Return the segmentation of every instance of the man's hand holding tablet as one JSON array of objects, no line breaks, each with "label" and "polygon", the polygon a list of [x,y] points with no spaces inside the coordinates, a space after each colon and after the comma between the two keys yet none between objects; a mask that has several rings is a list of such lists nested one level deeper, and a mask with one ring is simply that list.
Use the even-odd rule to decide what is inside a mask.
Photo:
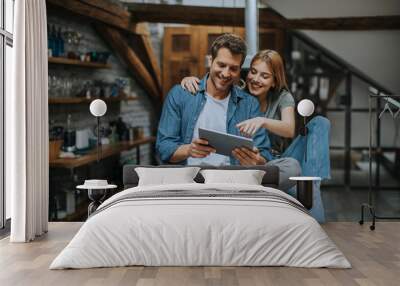
[{"label": "man's hand holding tablet", "polygon": [[216,152],[216,150],[209,145],[207,140],[201,139],[195,139],[189,144],[185,144],[178,147],[178,148],[172,156],[170,160],[170,162],[175,163],[180,162],[189,158],[189,157],[196,158],[202,158],[206,157],[211,153]]},{"label": "man's hand holding tablet", "polygon": [[188,147],[188,157],[198,158],[202,158],[207,157],[210,153],[214,153],[217,151],[209,145],[207,140],[198,138],[199,139],[194,139],[190,145]]}]

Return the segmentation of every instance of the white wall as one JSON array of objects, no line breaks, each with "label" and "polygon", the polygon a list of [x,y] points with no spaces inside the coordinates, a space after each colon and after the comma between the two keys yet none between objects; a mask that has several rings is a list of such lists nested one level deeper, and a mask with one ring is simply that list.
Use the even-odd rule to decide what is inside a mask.
[{"label": "white wall", "polygon": [[400,82],[399,78],[400,72],[400,31],[334,31],[330,32],[320,31],[303,31],[304,33],[317,42],[363,72],[393,93],[400,94]]}]

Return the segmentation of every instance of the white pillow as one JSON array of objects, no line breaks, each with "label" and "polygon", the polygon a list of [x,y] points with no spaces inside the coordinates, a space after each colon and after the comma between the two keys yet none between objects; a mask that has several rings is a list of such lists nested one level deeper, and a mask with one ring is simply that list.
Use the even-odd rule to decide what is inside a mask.
[{"label": "white pillow", "polygon": [[193,167],[171,168],[154,168],[138,167],[134,169],[138,175],[139,179],[138,186],[158,185],[173,184],[195,183],[194,179],[201,168],[197,167]]},{"label": "white pillow", "polygon": [[205,180],[205,184],[212,183],[231,183],[242,184],[257,185],[261,185],[264,176],[266,172],[262,170],[222,170],[210,169],[208,170],[203,170],[199,173],[201,173]]}]

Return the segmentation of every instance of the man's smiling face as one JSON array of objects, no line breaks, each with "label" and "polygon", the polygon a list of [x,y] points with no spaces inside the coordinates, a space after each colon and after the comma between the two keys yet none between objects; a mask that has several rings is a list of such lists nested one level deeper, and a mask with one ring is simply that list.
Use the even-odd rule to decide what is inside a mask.
[{"label": "man's smiling face", "polygon": [[239,79],[240,75],[242,59],[242,54],[233,54],[226,48],[219,48],[217,55],[213,60],[210,69],[210,78],[215,88],[219,92],[228,92],[232,85]]}]

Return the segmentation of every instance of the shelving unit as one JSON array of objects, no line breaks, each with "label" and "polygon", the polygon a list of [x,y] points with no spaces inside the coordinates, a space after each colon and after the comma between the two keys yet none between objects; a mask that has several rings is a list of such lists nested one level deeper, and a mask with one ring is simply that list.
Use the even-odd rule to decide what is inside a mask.
[{"label": "shelving unit", "polygon": [[112,68],[110,64],[99,63],[93,62],[83,62],[79,60],[72,59],[61,57],[49,57],[48,60],[49,64],[53,64],[70,65],[84,67],[88,68],[105,69],[110,69]]},{"label": "shelving unit", "polygon": [[[123,151],[129,150],[133,148],[137,148],[137,156],[138,164],[140,164],[140,151],[139,147],[142,145],[151,143],[155,142],[156,138],[151,136],[131,141],[127,141],[119,142],[115,144],[105,145],[101,147],[100,160],[115,155],[119,154]],[[76,158],[60,158],[48,161],[51,168],[64,168],[71,169],[86,165],[97,161],[97,149],[95,148],[88,153],[88,154],[80,156]]]},{"label": "shelving unit", "polygon": [[[62,57],[49,57],[48,60],[49,64],[70,65],[80,67],[100,69],[110,69],[112,68],[110,64],[97,63],[93,62],[83,62],[79,60],[66,58]],[[82,104],[89,103],[96,99],[100,99],[97,97],[93,97],[89,99],[82,97],[74,97],[50,97],[48,101],[49,104]],[[118,97],[100,98],[106,102],[114,102],[136,100],[138,97],[130,97],[121,91]]]}]

